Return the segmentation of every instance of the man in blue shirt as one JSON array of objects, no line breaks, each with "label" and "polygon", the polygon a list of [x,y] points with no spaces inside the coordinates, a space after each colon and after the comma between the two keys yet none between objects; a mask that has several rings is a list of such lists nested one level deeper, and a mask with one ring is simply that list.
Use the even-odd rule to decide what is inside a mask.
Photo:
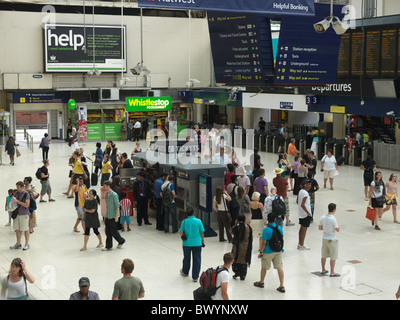
[{"label": "man in blue shirt", "polygon": [[163,201],[162,200],[161,192],[161,188],[164,183],[166,180],[168,175],[166,173],[162,173],[160,177],[154,183],[154,190],[156,209],[156,230],[163,231],[164,229],[164,217],[162,205]]},{"label": "man in blue shirt", "polygon": [[[272,262],[275,270],[276,269],[279,277],[280,285],[277,289],[279,292],[283,293],[285,292],[284,283],[284,276],[282,260],[282,254],[283,248],[281,252],[276,252],[271,249],[269,245],[269,241],[273,234],[273,229],[270,227],[277,227],[275,214],[271,213],[268,216],[268,226],[264,228],[262,235],[262,241],[260,251],[258,258],[261,258],[262,265],[261,272],[261,277],[260,281],[255,282],[253,286],[264,288],[264,280],[267,272],[270,268]],[[283,232],[282,228],[279,225],[278,228],[283,237]]]},{"label": "man in blue shirt", "polygon": [[183,250],[184,256],[182,264],[181,275],[187,277],[189,273],[190,266],[191,254],[193,256],[192,275],[193,282],[197,282],[199,277],[201,265],[201,252],[204,245],[204,232],[205,230],[202,221],[194,216],[194,212],[193,208],[189,207],[186,211],[188,216],[184,221],[183,219],[179,233],[181,234],[183,242]]}]

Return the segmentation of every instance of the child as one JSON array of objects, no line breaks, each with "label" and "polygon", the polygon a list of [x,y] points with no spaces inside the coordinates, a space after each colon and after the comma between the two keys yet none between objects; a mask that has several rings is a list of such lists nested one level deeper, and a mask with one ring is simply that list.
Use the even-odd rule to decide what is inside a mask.
[{"label": "child", "polygon": [[10,201],[14,198],[14,191],[13,189],[9,189],[8,192],[8,196],[6,197],[5,210],[8,211],[9,217],[9,221],[6,225],[6,226],[10,226],[11,224],[11,215],[13,210],[16,209],[16,208],[11,205],[14,204]]},{"label": "child", "polygon": [[84,233],[85,231],[85,226],[83,220],[84,212],[84,208],[85,202],[88,192],[86,185],[84,185],[82,176],[81,178],[76,179],[76,185],[73,185],[72,189],[75,194],[75,208],[77,212],[77,219],[73,229],[74,232],[80,232],[77,228],[80,222],[82,222],[82,226]]},{"label": "child", "polygon": [[132,209],[132,205],[131,201],[127,198],[127,196],[126,192],[122,192],[121,195],[122,200],[119,203],[121,215],[120,218],[120,223],[122,227],[122,230],[120,231],[125,231],[124,225],[126,221],[127,227],[127,231],[131,231],[130,226],[131,223],[130,218],[130,214]]},{"label": "child", "polygon": [[336,209],[336,204],[330,203],[328,206],[328,213],[322,217],[320,221],[319,230],[323,230],[323,238],[321,254],[322,255],[321,260],[322,271],[321,274],[327,274],[328,272],[325,268],[326,259],[329,257],[331,270],[330,271],[330,277],[339,277],[339,274],[335,273],[334,269],[335,265],[338,255],[338,242],[336,239],[336,232],[341,231],[334,216]]}]

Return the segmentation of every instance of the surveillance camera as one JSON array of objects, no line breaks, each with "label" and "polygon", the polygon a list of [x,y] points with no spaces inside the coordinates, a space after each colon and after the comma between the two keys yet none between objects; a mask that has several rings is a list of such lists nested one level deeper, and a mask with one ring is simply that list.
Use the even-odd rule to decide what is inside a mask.
[{"label": "surveillance camera", "polygon": [[345,33],[349,27],[346,25],[336,17],[334,17],[336,20],[332,22],[332,26],[336,33],[336,34],[341,35]]},{"label": "surveillance camera", "polygon": [[394,116],[395,115],[394,111],[390,111],[386,113],[388,116]]},{"label": "surveillance camera", "polygon": [[323,33],[328,29],[329,29],[332,18],[328,17],[323,20],[319,22],[314,24],[314,28],[317,33]]},{"label": "surveillance camera", "polygon": [[193,79],[193,78],[189,80],[193,83],[199,84],[201,82],[197,79]]}]

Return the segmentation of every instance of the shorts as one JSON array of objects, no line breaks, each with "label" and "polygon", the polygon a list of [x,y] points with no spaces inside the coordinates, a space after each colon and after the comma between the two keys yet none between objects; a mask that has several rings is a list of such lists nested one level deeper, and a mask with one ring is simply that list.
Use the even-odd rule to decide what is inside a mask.
[{"label": "shorts", "polygon": [[311,221],[311,216],[308,216],[304,218],[300,218],[299,220],[299,224],[304,227],[307,227],[307,229],[310,225]]},{"label": "shorts", "polygon": [[51,189],[50,182],[47,180],[41,180],[40,182],[42,186],[41,192],[40,193],[42,196],[47,194],[51,194],[52,190]]},{"label": "shorts", "polygon": [[321,257],[324,258],[329,258],[332,260],[337,260],[338,256],[338,240],[333,240],[323,239],[322,244],[321,253]]},{"label": "shorts", "polygon": [[84,209],[83,207],[75,207],[75,208],[77,212],[77,218],[78,220],[82,220],[83,219]]},{"label": "shorts", "polygon": [[324,179],[331,178],[333,179],[335,177],[334,173],[335,175],[335,170],[324,170]]},{"label": "shorts", "polygon": [[120,216],[120,223],[121,225],[125,224],[125,221],[128,225],[131,224],[130,217],[131,216]]},{"label": "shorts", "polygon": [[29,231],[29,221],[30,215],[24,214],[26,215],[22,215],[18,214],[16,218],[13,220],[13,224],[14,230],[20,231],[22,232]]},{"label": "shorts", "polygon": [[383,202],[382,204],[378,204],[377,200],[375,199],[377,198],[372,198],[371,201],[372,208],[383,208]]},{"label": "shorts", "polygon": [[364,186],[368,186],[369,187],[374,179],[373,176],[368,176],[364,175],[363,178],[364,182]]},{"label": "shorts", "polygon": [[280,252],[274,252],[272,253],[266,254],[264,253],[261,260],[261,264],[263,269],[268,270],[271,268],[271,263],[273,263],[274,269],[279,270],[279,269],[283,269],[282,257],[282,253]]},{"label": "shorts", "polygon": [[285,216],[287,219],[290,215],[289,203],[289,199],[287,195],[284,199],[285,208],[286,208]]}]

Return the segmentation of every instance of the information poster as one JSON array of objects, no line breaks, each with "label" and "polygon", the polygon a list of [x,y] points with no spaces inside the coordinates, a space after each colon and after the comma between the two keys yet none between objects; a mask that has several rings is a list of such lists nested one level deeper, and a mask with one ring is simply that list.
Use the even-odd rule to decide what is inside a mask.
[{"label": "information poster", "polygon": [[101,123],[94,123],[92,124],[87,124],[87,140],[90,141],[98,140],[102,140],[102,135],[103,127]]},{"label": "information poster", "polygon": [[85,105],[79,105],[77,108],[78,128],[79,126],[78,132],[79,130],[79,137],[80,141],[87,141],[87,106]]},{"label": "information poster", "polygon": [[104,139],[107,140],[113,140],[121,139],[121,123],[105,123],[104,126]]},{"label": "information poster", "polygon": [[199,208],[204,211],[207,212],[211,212],[212,210],[212,201],[211,197],[212,197],[211,191],[212,177],[204,174],[200,174],[199,177]]},{"label": "information poster", "polygon": [[44,34],[44,59],[46,72],[86,72],[92,70],[94,67],[101,72],[115,72],[126,71],[126,63],[125,26],[113,26],[95,25],[95,27],[90,26],[66,24],[47,24],[43,26]]}]

